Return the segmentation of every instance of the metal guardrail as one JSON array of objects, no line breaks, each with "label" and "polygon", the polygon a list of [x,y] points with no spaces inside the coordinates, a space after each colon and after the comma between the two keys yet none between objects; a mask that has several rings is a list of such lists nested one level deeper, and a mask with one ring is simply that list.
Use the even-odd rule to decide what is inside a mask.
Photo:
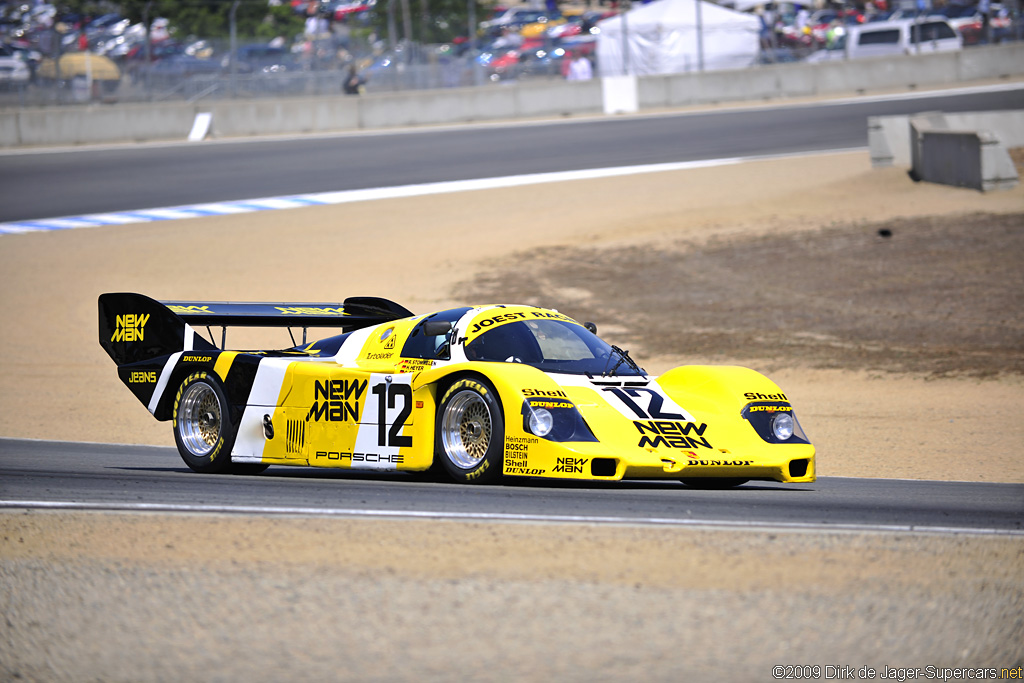
[{"label": "metal guardrail", "polygon": [[[208,99],[243,98],[248,99],[303,95],[339,95],[348,69],[338,67],[329,69],[247,74],[216,73],[210,74],[173,74],[135,70],[124,74],[116,89],[102,93],[95,86],[91,90],[78,78],[58,83],[38,81],[0,91],[0,107],[48,106],[66,104],[78,104],[90,101],[131,103],[136,102],[180,101],[193,102]],[[392,66],[386,69],[371,69],[361,72],[366,80],[365,92],[388,92],[461,87],[491,82],[484,68],[463,59],[435,63]],[[510,71],[505,77],[518,77],[518,72]]]},{"label": "metal guardrail", "polygon": [[[94,103],[196,102],[305,96],[330,96],[342,94],[348,67],[331,61],[321,68],[234,75],[221,70],[214,73],[180,73],[161,68],[144,69],[127,68],[115,89],[109,84],[88,88],[79,78],[58,83],[37,81],[21,86],[10,86],[0,91],[0,107],[9,109]],[[418,64],[372,65],[360,72],[366,80],[365,93],[383,93],[479,86],[499,87],[504,83],[516,81],[562,79],[559,61],[526,61],[499,67],[481,65],[463,56],[441,58]],[[765,51],[758,62],[762,65],[799,62],[801,55]]]}]

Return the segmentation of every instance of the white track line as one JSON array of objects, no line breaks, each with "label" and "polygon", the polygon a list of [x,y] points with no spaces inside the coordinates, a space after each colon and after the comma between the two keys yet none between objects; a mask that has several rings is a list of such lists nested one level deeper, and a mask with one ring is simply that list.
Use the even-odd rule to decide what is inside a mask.
[{"label": "white track line", "polygon": [[325,517],[347,517],[389,519],[416,519],[482,522],[625,525],[630,526],[669,526],[744,531],[841,532],[910,533],[1024,537],[1024,531],[987,528],[869,524],[843,524],[677,519],[670,518],[496,513],[471,513],[440,511],[368,510],[337,508],[284,507],[129,503],[87,503],[48,501],[22,501],[0,500],[0,509],[24,509],[141,512],[198,513],[318,516]]},{"label": "white track line", "polygon": [[235,214],[267,210],[288,209],[453,193],[459,192],[518,187],[538,184],[617,177],[733,165],[749,161],[815,156],[863,150],[867,148],[855,148],[806,153],[726,158],[531,174],[353,190],[243,200],[86,215],[28,220],[0,224],[0,235],[55,231]]}]

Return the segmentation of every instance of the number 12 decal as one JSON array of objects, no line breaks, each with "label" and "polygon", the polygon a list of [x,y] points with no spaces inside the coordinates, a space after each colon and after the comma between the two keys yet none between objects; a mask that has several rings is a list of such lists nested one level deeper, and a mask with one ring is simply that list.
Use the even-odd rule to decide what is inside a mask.
[{"label": "number 12 decal", "polygon": [[[378,396],[378,446],[412,447],[412,437],[407,435],[401,435],[400,432],[411,412],[412,400],[412,391],[410,385],[387,382],[376,384],[371,391]],[[396,408],[396,398],[401,398],[401,407],[389,430],[387,423],[387,410]]]}]

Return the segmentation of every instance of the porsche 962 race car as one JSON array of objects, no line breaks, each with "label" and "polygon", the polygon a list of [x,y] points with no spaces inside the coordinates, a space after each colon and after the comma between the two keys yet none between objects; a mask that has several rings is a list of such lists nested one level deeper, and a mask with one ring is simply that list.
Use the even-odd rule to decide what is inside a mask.
[{"label": "porsche 962 race car", "polygon": [[[674,478],[694,486],[727,487],[758,479],[785,482],[815,481],[814,450],[800,426],[785,392],[763,375],[743,367],[688,365],[651,378],[622,350],[599,339],[592,324],[583,325],[556,311],[520,305],[464,307],[419,316],[381,298],[348,298],[341,304],[278,304],[157,301],[135,293],[109,293],[99,297],[99,342],[117,365],[119,378],[158,420],[171,420],[177,449],[188,467],[198,472],[256,473],[271,465],[410,471],[442,470],[459,483],[485,483],[507,476],[600,480],[631,478]],[[234,326],[302,328],[302,343],[280,351],[226,350],[226,331]],[[306,343],[309,327],[341,328],[341,334]],[[218,347],[212,327],[222,328]]]}]

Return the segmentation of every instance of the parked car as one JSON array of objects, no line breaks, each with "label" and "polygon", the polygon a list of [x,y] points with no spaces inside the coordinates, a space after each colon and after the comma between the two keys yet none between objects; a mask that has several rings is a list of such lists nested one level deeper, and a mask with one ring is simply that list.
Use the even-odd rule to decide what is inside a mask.
[{"label": "parked car", "polygon": [[563,73],[563,64],[568,54],[566,50],[560,47],[549,49],[536,49],[521,55],[518,70],[520,76],[556,76],[561,77]]},{"label": "parked car", "polygon": [[[278,47],[267,44],[256,44],[238,47],[236,60],[237,64],[237,72],[241,74],[260,73],[274,73],[298,70],[298,64],[290,51],[283,47]],[[229,53],[222,58],[221,67],[226,71],[230,71],[233,59]]]},{"label": "parked car", "polygon": [[28,63],[22,59],[16,51],[6,45],[0,44],[0,87],[7,88],[24,86],[30,81],[31,72]]},{"label": "parked car", "polygon": [[976,5],[969,5],[951,4],[928,13],[930,17],[940,17],[947,20],[952,27],[959,30],[965,24],[972,23],[976,16],[980,22],[981,14]]},{"label": "parked car", "polygon": [[199,75],[210,75],[220,73],[221,69],[219,61],[212,59],[205,59],[185,54],[174,54],[155,61],[146,69],[146,75],[151,79],[158,79],[174,80]]},{"label": "parked car", "polygon": [[848,57],[852,59],[962,50],[963,42],[961,37],[946,20],[930,17],[923,20],[898,20],[847,26],[844,33],[830,47],[811,54],[806,61],[811,63],[838,60]]},{"label": "parked car", "polygon": [[807,23],[811,31],[812,42],[820,46],[826,44],[828,31],[833,25],[847,26],[865,23],[865,15],[855,9],[847,10],[840,10],[824,9],[813,12],[810,16]]},{"label": "parked car", "polygon": [[37,72],[38,77],[42,80],[59,82],[64,85],[71,85],[77,83],[84,83],[91,80],[94,88],[108,94],[115,92],[120,84],[121,74],[119,67],[111,60],[105,56],[88,53],[70,53],[60,57],[58,62],[48,58],[42,61]]},{"label": "parked car", "polygon": [[346,21],[349,17],[370,11],[376,4],[376,0],[357,0],[353,1],[343,0],[336,0],[321,5],[321,13],[329,17],[334,21],[342,22]]},{"label": "parked car", "polygon": [[549,17],[549,13],[544,10],[534,9],[527,7],[514,7],[507,10],[495,19],[481,22],[480,29],[485,36],[492,37],[500,36],[505,29],[518,30],[525,25],[538,22]]},{"label": "parked car", "polygon": [[972,45],[984,42],[990,39],[994,42],[998,42],[1009,36],[1009,32],[1012,22],[1006,7],[999,3],[991,3],[989,17],[989,28],[990,36],[985,36],[984,17],[976,5],[966,6],[950,5],[936,12],[934,16],[940,16],[946,19],[961,35],[965,45]]},{"label": "parked car", "polygon": [[546,33],[549,39],[557,40],[583,34],[591,34],[595,35],[600,32],[596,24],[605,19],[616,16],[616,12],[608,11],[588,11],[580,15],[569,18],[568,23],[552,26]]}]

